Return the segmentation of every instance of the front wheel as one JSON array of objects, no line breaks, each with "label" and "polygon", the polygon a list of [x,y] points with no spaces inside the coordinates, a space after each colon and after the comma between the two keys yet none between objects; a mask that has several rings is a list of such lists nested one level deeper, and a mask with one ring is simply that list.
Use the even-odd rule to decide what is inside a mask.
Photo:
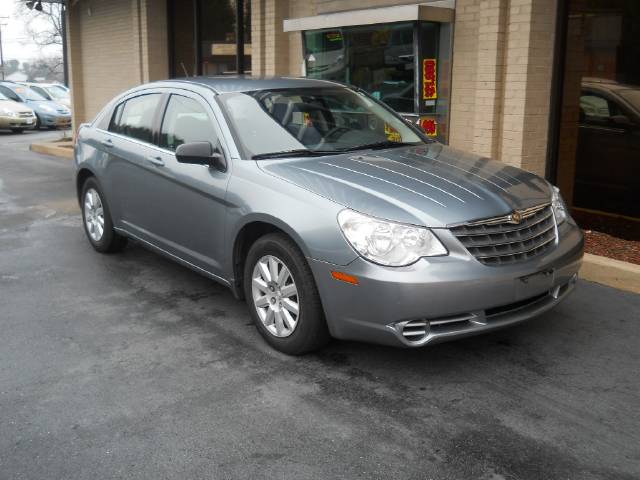
[{"label": "front wheel", "polygon": [[319,294],[311,271],[303,255],[293,241],[282,234],[268,234],[255,242],[250,249],[245,263],[244,282],[245,295],[255,324],[261,334],[269,344],[279,351],[292,355],[298,355],[310,352],[323,346],[329,341],[329,334],[324,317]]},{"label": "front wheel", "polygon": [[99,185],[96,179],[92,177],[85,181],[82,191],[82,213],[84,229],[88,239],[96,251],[103,253],[108,253],[122,250],[126,246],[127,238],[120,235],[114,230],[109,208]]},{"label": "front wheel", "polygon": [[14,128],[10,130],[14,133],[21,134],[25,131],[24,130],[23,128]]}]

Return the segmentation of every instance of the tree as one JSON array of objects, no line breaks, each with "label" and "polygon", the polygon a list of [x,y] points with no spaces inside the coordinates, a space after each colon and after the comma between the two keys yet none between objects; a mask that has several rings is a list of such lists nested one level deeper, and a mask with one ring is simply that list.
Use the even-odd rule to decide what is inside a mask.
[{"label": "tree", "polygon": [[51,56],[47,57],[43,56],[32,60],[31,62],[22,62],[22,70],[28,77],[28,81],[35,81],[39,79],[43,79],[49,82],[60,82],[62,79],[62,58],[59,56]]},{"label": "tree", "polygon": [[62,30],[63,24],[62,18],[63,12],[63,7],[62,2],[56,3],[41,3],[42,10],[29,9],[24,1],[20,0],[16,0],[21,12],[26,10],[25,21],[25,28],[27,33],[37,45],[42,47],[52,45],[56,45],[62,47],[62,40],[63,34]]}]

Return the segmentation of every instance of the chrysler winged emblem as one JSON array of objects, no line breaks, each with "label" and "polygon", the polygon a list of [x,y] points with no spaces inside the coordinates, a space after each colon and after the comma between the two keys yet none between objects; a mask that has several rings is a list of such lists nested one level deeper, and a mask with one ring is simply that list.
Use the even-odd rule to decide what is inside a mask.
[{"label": "chrysler winged emblem", "polygon": [[522,215],[519,211],[515,210],[510,216],[510,222],[515,224],[519,224],[522,220]]}]

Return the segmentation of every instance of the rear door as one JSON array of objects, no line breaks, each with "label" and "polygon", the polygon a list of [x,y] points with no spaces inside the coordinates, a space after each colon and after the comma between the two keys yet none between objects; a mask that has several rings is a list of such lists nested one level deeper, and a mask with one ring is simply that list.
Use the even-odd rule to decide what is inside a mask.
[{"label": "rear door", "polygon": [[[147,207],[144,212],[147,229],[153,233],[154,241],[171,253],[215,275],[222,276],[221,268],[224,246],[226,204],[225,200],[231,165],[229,153],[222,139],[220,129],[213,111],[207,101],[196,93],[174,89],[168,97],[161,117],[157,147],[153,154],[158,166],[153,169],[153,190],[145,193]],[[227,169],[222,171],[202,165],[184,164],[177,161],[175,151],[182,143],[208,141],[226,157]]]},{"label": "rear door", "polygon": [[152,224],[147,216],[149,205],[149,199],[156,187],[154,183],[156,178],[155,171],[158,167],[153,160],[156,149],[153,143],[156,135],[160,106],[164,97],[161,91],[154,91],[134,94],[116,106],[108,127],[108,131],[103,133],[101,140],[101,147],[109,157],[105,167],[104,176],[109,193],[109,201],[114,211],[116,226],[125,230],[146,241],[150,241],[154,238],[150,228]]}]

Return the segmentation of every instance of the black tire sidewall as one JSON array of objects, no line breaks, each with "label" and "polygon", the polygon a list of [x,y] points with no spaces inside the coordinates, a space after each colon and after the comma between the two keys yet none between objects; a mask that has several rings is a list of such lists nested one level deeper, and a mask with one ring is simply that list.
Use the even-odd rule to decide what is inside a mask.
[{"label": "black tire sidewall", "polygon": [[[259,331],[268,343],[278,350],[287,354],[298,355],[317,349],[325,343],[328,338],[325,319],[319,303],[319,295],[310,270],[304,257],[295,244],[284,235],[270,234],[257,240],[250,249],[245,262],[244,281],[245,296],[252,317]],[[252,280],[253,270],[258,260],[266,255],[271,255],[280,259],[290,271],[298,291],[299,314],[297,324],[293,333],[287,337],[277,337],[269,332],[260,319],[253,302],[252,289]]]},{"label": "black tire sidewall", "polygon": [[[100,252],[107,252],[111,250],[115,240],[116,240],[116,234],[113,228],[110,211],[107,201],[99,184],[95,177],[91,177],[84,182],[82,190],[81,203],[82,217],[83,227],[88,240],[95,249]],[[100,240],[96,241],[92,238],[87,228],[85,216],[85,206],[84,208],[86,194],[89,189],[95,190],[99,196],[103,207],[104,217],[104,231]]]}]

